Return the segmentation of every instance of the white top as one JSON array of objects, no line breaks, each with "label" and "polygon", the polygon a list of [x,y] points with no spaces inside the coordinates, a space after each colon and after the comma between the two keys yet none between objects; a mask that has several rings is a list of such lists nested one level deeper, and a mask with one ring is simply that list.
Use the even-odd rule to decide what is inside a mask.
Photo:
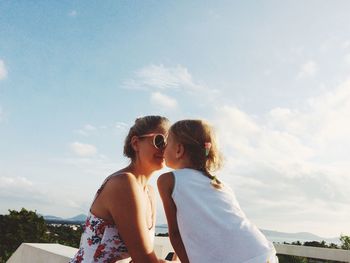
[{"label": "white top", "polygon": [[225,184],[222,189],[217,189],[210,183],[210,179],[200,172],[195,170],[187,168],[173,171],[175,183],[172,196],[177,208],[177,220],[180,233],[190,262],[193,263],[211,263],[215,262],[226,263],[263,263],[275,261],[275,250],[273,246],[259,230],[259,229],[248,220],[239,205],[235,197],[233,190]]}]

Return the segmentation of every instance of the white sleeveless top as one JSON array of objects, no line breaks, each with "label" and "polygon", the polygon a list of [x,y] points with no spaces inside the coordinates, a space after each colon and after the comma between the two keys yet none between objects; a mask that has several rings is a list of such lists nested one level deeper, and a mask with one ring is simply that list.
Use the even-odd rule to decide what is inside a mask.
[{"label": "white sleeveless top", "polygon": [[278,260],[275,255],[275,250],[273,246],[259,230],[259,229],[248,220],[239,205],[235,197],[233,190],[225,184],[222,189],[216,189],[210,182],[211,180],[202,173],[196,170],[186,168],[173,171],[175,183],[172,196],[177,208],[177,220],[180,233],[183,242],[190,262],[193,263],[211,263],[215,262],[226,263],[257,263],[274,262]]}]

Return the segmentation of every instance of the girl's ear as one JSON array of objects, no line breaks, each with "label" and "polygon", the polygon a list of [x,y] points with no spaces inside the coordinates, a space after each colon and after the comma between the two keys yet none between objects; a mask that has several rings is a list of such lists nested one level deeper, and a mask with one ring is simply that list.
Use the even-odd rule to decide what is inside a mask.
[{"label": "girl's ear", "polygon": [[177,155],[175,155],[177,159],[178,159],[182,158],[185,152],[184,146],[182,144],[178,143],[177,145],[176,154]]},{"label": "girl's ear", "polygon": [[131,146],[135,152],[138,152],[139,148],[138,141],[138,137],[136,136],[134,136],[132,137],[130,142]]}]

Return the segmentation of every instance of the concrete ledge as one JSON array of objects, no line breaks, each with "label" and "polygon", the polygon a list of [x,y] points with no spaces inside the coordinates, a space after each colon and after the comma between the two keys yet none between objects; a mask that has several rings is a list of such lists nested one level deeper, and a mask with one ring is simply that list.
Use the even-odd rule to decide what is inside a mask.
[{"label": "concrete ledge", "polygon": [[[6,263],[49,263],[67,263],[76,253],[78,249],[72,247],[66,246],[59,244],[37,243],[22,243],[20,246],[9,259]],[[164,259],[169,252],[173,251],[169,238],[163,237],[155,237],[155,243],[154,247],[157,257]],[[118,263],[130,263],[130,257],[129,259],[120,260]]]},{"label": "concrete ledge", "polygon": [[66,263],[74,256],[78,249],[58,244],[33,243],[22,243],[18,249],[15,252],[9,259],[6,263],[33,263],[31,262],[40,263],[48,263],[46,262],[55,263]]},{"label": "concrete ledge", "polygon": [[[22,243],[21,245],[10,258],[6,263],[33,263],[31,262],[40,263],[67,263],[76,253],[78,249],[58,244],[32,243]],[[350,262],[350,250],[333,249],[303,246],[299,246],[282,244],[274,244],[275,247],[278,254],[297,256],[319,259],[343,262]],[[165,237],[155,237],[155,241],[154,250],[158,257],[164,259],[168,253],[174,251],[171,245],[169,238]],[[130,262],[130,258],[123,260],[117,262],[120,263]]]},{"label": "concrete ledge", "polygon": [[304,246],[289,245],[283,244],[274,244],[275,247],[278,254],[297,256],[312,258],[319,259],[330,260],[344,262],[350,262],[350,251],[348,250],[336,249],[324,248]]}]

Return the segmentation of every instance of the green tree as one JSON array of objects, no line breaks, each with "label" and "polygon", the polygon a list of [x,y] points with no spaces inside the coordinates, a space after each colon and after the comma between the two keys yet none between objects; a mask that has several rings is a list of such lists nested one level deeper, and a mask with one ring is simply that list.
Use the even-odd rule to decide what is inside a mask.
[{"label": "green tree", "polygon": [[346,250],[350,250],[350,236],[342,235],[340,237],[341,244],[341,248]]},{"label": "green tree", "polygon": [[0,215],[0,237],[1,235],[0,244],[0,262],[5,262],[18,247],[24,242],[32,243],[37,242],[46,242],[47,239],[46,236],[47,227],[43,218],[43,217],[37,215],[35,212],[26,210],[27,209],[22,208],[21,211],[9,210],[9,215]]},{"label": "green tree", "polygon": [[327,248],[326,242],[324,240],[320,242],[316,241],[308,241],[304,242],[304,246],[319,247],[323,248]]},{"label": "green tree", "polygon": [[338,249],[339,248],[337,244],[333,243],[330,243],[328,246],[328,248]]},{"label": "green tree", "polygon": [[80,226],[78,226],[77,230],[74,230],[71,226],[62,224],[64,225],[57,225],[59,226],[53,225],[48,225],[48,236],[47,238],[49,243],[59,243],[63,245],[75,247],[79,247],[80,240],[83,228]]},{"label": "green tree", "polygon": [[307,258],[303,257],[293,256],[288,255],[284,255],[278,254],[279,263],[308,263],[308,262]]}]

